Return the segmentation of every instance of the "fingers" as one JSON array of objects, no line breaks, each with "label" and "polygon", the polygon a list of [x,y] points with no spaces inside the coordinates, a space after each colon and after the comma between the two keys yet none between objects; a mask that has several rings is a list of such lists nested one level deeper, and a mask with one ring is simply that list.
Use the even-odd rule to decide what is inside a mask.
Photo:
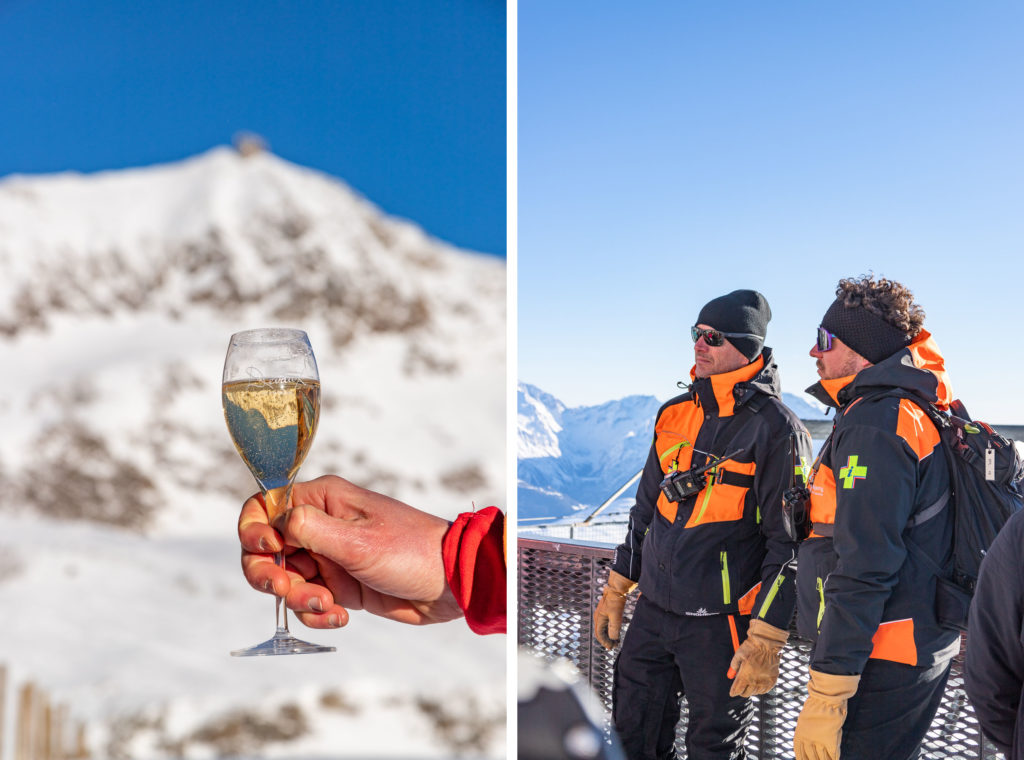
[{"label": "fingers", "polygon": [[295,615],[306,627],[317,629],[332,629],[346,626],[349,620],[349,612],[339,605],[334,605],[332,608],[322,613],[300,612],[296,612]]},{"label": "fingers", "polygon": [[411,625],[423,625],[437,621],[414,602],[378,592],[364,587],[363,592],[363,608],[369,613],[398,622]]},{"label": "fingers", "polygon": [[752,685],[742,673],[735,678],[728,694],[732,697],[749,697],[756,692]]},{"label": "fingers", "polygon": [[727,678],[734,679],[729,692],[730,697],[748,697],[752,694],[750,681],[748,677],[748,670],[743,667],[745,660],[743,651],[742,645],[731,660],[727,674]]},{"label": "fingers", "polygon": [[303,624],[313,628],[336,628],[347,624],[349,618],[347,610],[340,605],[336,604],[330,591],[322,585],[312,582],[293,583],[284,599],[286,606],[293,611]]},{"label": "fingers", "polygon": [[774,683],[768,679],[757,675],[748,675],[749,668],[745,669],[741,669],[736,675],[729,693],[731,697],[742,697],[746,698],[770,691]]},{"label": "fingers", "polygon": [[[280,567],[276,564],[272,555],[242,552],[241,564],[245,578],[254,589],[277,596],[285,596],[291,587],[292,579],[288,571]],[[294,574],[295,579],[300,581],[304,580],[298,574]]]},{"label": "fingers", "polygon": [[316,561],[320,576],[324,580],[324,585],[332,591],[335,602],[349,610],[360,610],[364,608],[363,594],[364,586],[341,566],[313,553],[312,558]]},{"label": "fingers", "polygon": [[283,550],[283,545],[279,536],[269,524],[267,514],[260,495],[256,494],[248,499],[243,505],[238,522],[238,534],[241,545],[246,551],[266,554]]}]

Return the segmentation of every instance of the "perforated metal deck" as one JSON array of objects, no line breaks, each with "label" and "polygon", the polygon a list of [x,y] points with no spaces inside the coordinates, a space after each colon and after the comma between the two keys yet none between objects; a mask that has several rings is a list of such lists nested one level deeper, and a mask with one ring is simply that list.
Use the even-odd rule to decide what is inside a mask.
[{"label": "perforated metal deck", "polygon": [[[592,617],[613,557],[614,545],[579,540],[520,537],[518,543],[518,644],[545,659],[565,658],[574,664],[593,689],[597,705],[610,716],[612,693],[612,672],[615,652],[608,652],[593,639]],[[809,643],[793,635],[782,654],[778,684],[769,694],[753,698],[754,716],[746,743],[749,758],[792,758],[792,734],[806,694]],[[963,641],[960,654],[955,659],[943,700],[924,743],[920,757],[929,760],[987,760],[1004,757],[984,739],[963,688]],[[677,728],[676,753],[681,759],[686,756],[683,740],[686,724],[684,697],[682,717]],[[626,608],[625,625],[632,614],[632,600]],[[606,717],[606,726],[610,730],[610,718]]]}]

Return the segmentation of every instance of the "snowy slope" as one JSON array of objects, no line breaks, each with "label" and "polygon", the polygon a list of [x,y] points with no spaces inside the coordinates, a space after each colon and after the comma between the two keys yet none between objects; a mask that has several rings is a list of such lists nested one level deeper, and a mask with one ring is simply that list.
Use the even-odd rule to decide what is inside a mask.
[{"label": "snowy slope", "polygon": [[[8,528],[0,542],[0,600],[16,619],[0,629],[0,663],[12,668],[14,682],[31,679],[89,723],[95,757],[205,757],[236,752],[297,757],[339,756],[340,752],[382,756],[501,755],[504,747],[504,637],[475,637],[462,622],[411,629],[354,612],[347,628],[329,632],[296,631],[339,648],[338,654],[235,660],[226,652],[268,637],[273,627],[273,599],[249,589],[238,568],[237,509],[256,486],[230,444],[220,407],[219,380],[228,336],[241,328],[281,325],[307,329],[320,366],[323,402],[319,431],[300,478],[332,472],[447,517],[483,504],[504,505],[505,268],[501,260],[453,249],[405,222],[387,217],[339,181],[264,153],[245,158],[223,147],[177,164],[91,175],[15,176],[0,180],[0,363],[5,369],[5,392],[0,395],[0,471],[5,481],[0,507]],[[290,730],[224,732],[229,715],[296,716]],[[238,737],[269,736],[254,747]]]},{"label": "snowy slope", "polygon": [[[632,396],[594,406],[567,408],[561,401],[531,384],[520,384],[518,388],[518,518],[525,524],[535,524],[564,519],[572,521],[579,520],[610,497],[644,466],[649,451],[655,416],[663,402],[651,396]],[[785,393],[782,400],[804,420],[827,419],[823,407],[810,397]],[[609,513],[632,506],[635,489],[633,485],[609,509]]]}]

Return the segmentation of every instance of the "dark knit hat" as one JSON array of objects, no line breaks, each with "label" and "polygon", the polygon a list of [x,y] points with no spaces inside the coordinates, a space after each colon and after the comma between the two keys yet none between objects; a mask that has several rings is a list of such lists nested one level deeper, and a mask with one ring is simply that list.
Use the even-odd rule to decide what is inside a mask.
[{"label": "dark knit hat", "polygon": [[821,326],[874,365],[909,345],[912,339],[907,333],[885,321],[882,317],[869,311],[861,305],[847,306],[838,297],[829,308],[821,322]]},{"label": "dark knit hat", "polygon": [[767,301],[763,295],[754,290],[736,290],[728,294],[714,299],[701,308],[696,324],[705,324],[720,331],[728,333],[742,333],[760,336],[757,338],[727,338],[727,340],[751,362],[762,352],[768,322],[772,315]]}]

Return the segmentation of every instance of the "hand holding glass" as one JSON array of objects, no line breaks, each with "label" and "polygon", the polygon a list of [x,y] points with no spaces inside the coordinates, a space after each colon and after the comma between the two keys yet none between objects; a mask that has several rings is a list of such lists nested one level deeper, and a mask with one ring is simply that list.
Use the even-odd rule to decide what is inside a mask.
[{"label": "hand holding glass", "polygon": [[[269,328],[240,332],[231,337],[224,365],[222,395],[224,414],[234,445],[256,479],[271,521],[288,508],[293,482],[315,436],[319,413],[320,387],[315,357],[306,334],[299,330]],[[277,655],[335,651],[335,647],[317,645],[296,639],[288,631],[287,611],[279,596],[276,600],[277,631],[271,639],[255,646],[231,652],[233,656]],[[283,551],[275,554],[275,563],[284,568]]]}]

